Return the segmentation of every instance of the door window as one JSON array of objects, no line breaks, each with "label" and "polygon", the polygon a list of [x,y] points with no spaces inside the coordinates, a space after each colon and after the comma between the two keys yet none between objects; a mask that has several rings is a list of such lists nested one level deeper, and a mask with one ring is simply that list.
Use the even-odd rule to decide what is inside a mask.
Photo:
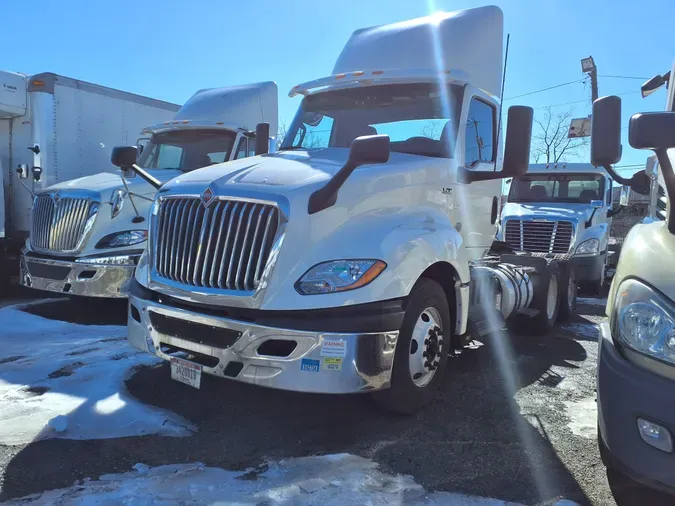
[{"label": "door window", "polygon": [[495,121],[496,111],[493,106],[477,98],[473,98],[470,104],[465,133],[465,167],[471,167],[481,162],[494,162],[496,158],[495,127]]}]

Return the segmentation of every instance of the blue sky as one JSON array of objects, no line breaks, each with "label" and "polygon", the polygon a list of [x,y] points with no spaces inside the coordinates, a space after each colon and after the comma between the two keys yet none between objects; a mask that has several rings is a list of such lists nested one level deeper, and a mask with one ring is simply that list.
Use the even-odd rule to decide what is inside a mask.
[{"label": "blue sky", "polygon": [[[289,123],[300,100],[286,97],[292,85],[330,74],[336,57],[353,29],[418,17],[440,9],[448,11],[486,4],[470,0],[341,0],[337,2],[297,0],[236,2],[228,0],[207,0],[86,1],[82,0],[38,1],[5,0],[2,4],[4,46],[0,56],[0,68],[29,74],[47,71],[178,103],[184,102],[196,89],[268,80],[277,81],[280,93],[280,119]],[[491,2],[500,5],[505,15],[505,31],[511,35],[505,98],[582,78],[579,59],[592,54],[600,74],[646,77],[669,70],[675,55],[672,32],[675,4],[672,0],[597,0],[576,3],[568,0],[512,0]],[[534,106],[538,115],[546,105],[580,102],[553,108],[554,113],[573,109],[574,117],[586,116],[590,108],[590,88],[582,83],[575,84],[505,102],[505,106],[517,103]],[[644,100],[639,95],[640,80],[599,78],[600,95],[622,93],[625,128],[631,112],[663,109],[665,101],[664,89]],[[620,165],[643,164],[648,153],[632,150],[624,138],[624,156]],[[582,162],[588,159],[587,153],[582,153]]]}]

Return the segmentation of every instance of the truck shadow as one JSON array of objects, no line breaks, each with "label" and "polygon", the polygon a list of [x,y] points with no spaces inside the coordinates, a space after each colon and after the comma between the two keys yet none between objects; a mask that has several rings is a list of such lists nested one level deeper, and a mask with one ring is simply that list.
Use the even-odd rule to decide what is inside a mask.
[{"label": "truck shadow", "polygon": [[[447,490],[532,504],[564,497],[584,505],[589,502],[578,483],[558,457],[546,433],[521,414],[519,406],[498,371],[503,361],[488,344],[464,351],[461,357],[451,359],[438,400],[419,413],[409,417],[391,415],[375,406],[368,395],[334,396],[303,394],[265,389],[204,376],[200,391],[171,381],[168,365],[141,368],[126,382],[129,392],[143,402],[176,412],[199,427],[194,436],[181,438],[149,436],[86,441],[61,439],[39,440],[24,447],[7,465],[0,500],[70,485],[76,480],[112,472],[128,471],[137,462],[153,465],[201,461],[210,466],[242,470],[268,459],[346,452],[371,458],[389,471],[411,475],[430,490]],[[545,343],[516,337],[510,340],[514,353],[506,365],[514,372],[516,390],[543,380],[553,364],[573,368],[573,362],[587,359],[583,346],[571,339],[551,339]]]},{"label": "truck shadow", "polygon": [[82,325],[126,325],[127,319],[127,299],[105,299],[78,297],[60,297],[58,298],[49,298],[37,304],[26,305],[22,310],[27,313],[44,318]]}]

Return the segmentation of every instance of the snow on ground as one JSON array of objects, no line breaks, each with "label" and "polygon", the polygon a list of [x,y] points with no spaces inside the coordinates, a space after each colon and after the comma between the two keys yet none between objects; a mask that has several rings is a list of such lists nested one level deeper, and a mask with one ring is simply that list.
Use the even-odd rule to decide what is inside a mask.
[{"label": "snow on ground", "polygon": [[[11,501],[6,504],[61,505],[140,504],[144,505],[213,504],[264,504],[270,506],[280,504],[307,505],[382,504],[478,506],[517,506],[498,500],[445,492],[428,493],[409,476],[388,474],[378,469],[377,464],[361,457],[345,454],[296,458],[271,463],[243,472],[234,472],[206,466],[200,463],[171,465],[150,468],[142,464],[136,464],[131,472],[101,476],[97,481],[85,481],[64,489],[50,491]],[[559,506],[576,504],[569,501],[559,501]]]},{"label": "snow on ground", "polygon": [[577,304],[606,307],[607,303],[607,299],[605,298],[592,298],[578,297],[577,300]]},{"label": "snow on ground", "polygon": [[577,336],[581,336],[589,338],[593,340],[597,340],[599,334],[598,325],[591,323],[565,323],[559,327],[564,330],[572,333]]},{"label": "snow on ground", "polygon": [[0,307],[0,444],[18,445],[45,438],[94,439],[130,436],[151,433],[174,436],[189,435],[194,429],[188,422],[173,414],[140,403],[125,392],[124,381],[135,366],[152,364],[160,359],[137,350],[128,344],[125,337],[126,328],[118,326],[87,326],[42,318],[22,311],[22,305]]},{"label": "snow on ground", "polygon": [[595,394],[592,396],[583,398],[578,400],[568,401],[564,401],[565,409],[567,415],[570,419],[568,426],[573,434],[594,440],[597,436],[597,407]]}]

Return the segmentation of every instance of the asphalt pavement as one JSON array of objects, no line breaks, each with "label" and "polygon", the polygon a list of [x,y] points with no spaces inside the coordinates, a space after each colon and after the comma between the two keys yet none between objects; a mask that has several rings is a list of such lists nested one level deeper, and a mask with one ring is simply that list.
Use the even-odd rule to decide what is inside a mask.
[{"label": "asphalt pavement", "polygon": [[[107,473],[128,471],[137,462],[153,465],[201,461],[207,465],[239,470],[256,466],[268,459],[347,452],[371,458],[388,470],[411,475],[429,490],[452,491],[531,504],[547,504],[563,497],[581,504],[614,505],[598,452],[595,431],[595,371],[598,333],[595,324],[604,318],[603,302],[583,299],[575,319],[543,339],[504,333],[472,346],[449,360],[442,390],[436,401],[414,416],[396,416],[379,409],[367,395],[335,396],[301,394],[271,390],[205,376],[200,391],[171,380],[167,364],[137,369],[127,381],[128,391],[142,401],[174,412],[193,422],[199,429],[193,436],[181,438],[153,436],[84,441],[57,439],[37,441],[22,447],[0,447],[0,500],[71,485],[74,481]],[[55,300],[35,307],[44,316],[87,324],[124,323],[124,306],[113,302],[90,303],[84,312],[75,300]]]}]

